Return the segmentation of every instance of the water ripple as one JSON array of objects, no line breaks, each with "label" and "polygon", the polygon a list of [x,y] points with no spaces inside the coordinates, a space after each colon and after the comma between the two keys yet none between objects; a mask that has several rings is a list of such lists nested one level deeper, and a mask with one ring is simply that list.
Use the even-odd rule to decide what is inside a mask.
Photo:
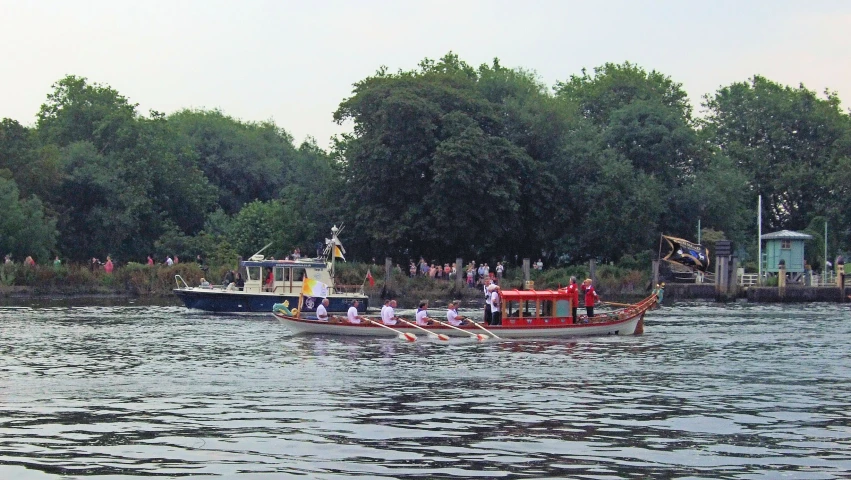
[{"label": "water ripple", "polygon": [[295,337],[269,317],[211,316],[171,307],[0,308],[0,478],[191,476],[205,475],[229,478],[708,478],[844,478],[851,469],[851,364],[849,360],[851,324],[847,305],[769,305],[688,303],[651,312],[643,337],[606,337],[568,340],[402,343],[395,339]]}]

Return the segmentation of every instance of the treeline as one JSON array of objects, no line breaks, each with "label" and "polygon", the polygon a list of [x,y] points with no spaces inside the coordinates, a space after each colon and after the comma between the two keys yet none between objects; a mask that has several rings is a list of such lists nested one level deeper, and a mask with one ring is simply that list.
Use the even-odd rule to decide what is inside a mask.
[{"label": "treeline", "polygon": [[694,239],[699,218],[707,241],[734,239],[744,257],[756,255],[756,196],[763,195],[765,232],[787,228],[815,235],[806,255],[813,266],[823,265],[824,223],[828,221],[831,252],[850,249],[851,123],[836,94],[780,85],[760,76],[724,87],[703,98],[701,116],[695,115],[682,86],[664,74],[628,63],[607,65],[571,77],[549,88],[531,72],[494,63],[473,68],[451,53],[438,60],[423,60],[416,70],[392,73],[383,68],[359,82],[333,115],[336,122],[353,122],[353,133],[337,137],[329,152],[311,140],[296,146],[290,134],[271,122],[243,122],[216,110],[184,110],[168,115],[153,111],[146,115],[113,88],[70,75],[55,84],[31,128],[7,118],[0,125],[0,250],[19,260],[30,254],[43,263],[57,256],[79,262],[108,255],[118,262],[142,262],[149,254],[161,261],[169,254],[188,260],[201,253],[214,262],[230,263],[273,242],[265,253],[282,257],[297,247],[312,253],[334,224],[346,223],[343,239],[350,255],[362,259],[392,257],[402,264],[413,258],[521,259],[543,257],[548,265],[655,255],[660,232]]}]

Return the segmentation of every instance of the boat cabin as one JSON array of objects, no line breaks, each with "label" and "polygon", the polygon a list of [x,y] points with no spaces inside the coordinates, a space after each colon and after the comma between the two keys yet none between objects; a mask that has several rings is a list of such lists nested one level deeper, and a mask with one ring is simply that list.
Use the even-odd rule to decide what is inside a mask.
[{"label": "boat cabin", "polygon": [[537,325],[544,326],[574,324],[572,317],[571,297],[566,291],[542,290],[514,290],[505,290],[501,292],[502,324],[510,326],[522,326]]},{"label": "boat cabin", "polygon": [[331,266],[321,259],[291,260],[267,260],[256,254],[250,260],[242,261],[240,265],[244,270],[245,287],[243,291],[250,293],[271,292],[277,294],[299,294],[302,290],[303,281],[305,277],[321,282],[327,285],[330,293],[334,293],[334,285],[329,272]]}]

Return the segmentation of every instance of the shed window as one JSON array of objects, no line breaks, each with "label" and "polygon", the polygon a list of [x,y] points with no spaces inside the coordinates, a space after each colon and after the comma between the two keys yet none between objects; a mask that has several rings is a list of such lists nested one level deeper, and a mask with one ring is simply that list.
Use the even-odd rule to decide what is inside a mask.
[{"label": "shed window", "polygon": [[792,249],[791,248],[791,240],[787,239],[783,239],[782,241],[781,239],[781,249],[788,250]]}]

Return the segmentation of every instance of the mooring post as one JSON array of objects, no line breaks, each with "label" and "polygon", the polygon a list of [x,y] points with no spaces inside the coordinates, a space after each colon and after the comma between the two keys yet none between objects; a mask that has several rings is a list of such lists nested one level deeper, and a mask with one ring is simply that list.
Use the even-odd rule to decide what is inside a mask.
[{"label": "mooring post", "polygon": [[456,258],[455,267],[456,272],[455,277],[455,286],[456,290],[460,292],[465,278],[466,272],[464,267],[463,260],[460,256]]}]

